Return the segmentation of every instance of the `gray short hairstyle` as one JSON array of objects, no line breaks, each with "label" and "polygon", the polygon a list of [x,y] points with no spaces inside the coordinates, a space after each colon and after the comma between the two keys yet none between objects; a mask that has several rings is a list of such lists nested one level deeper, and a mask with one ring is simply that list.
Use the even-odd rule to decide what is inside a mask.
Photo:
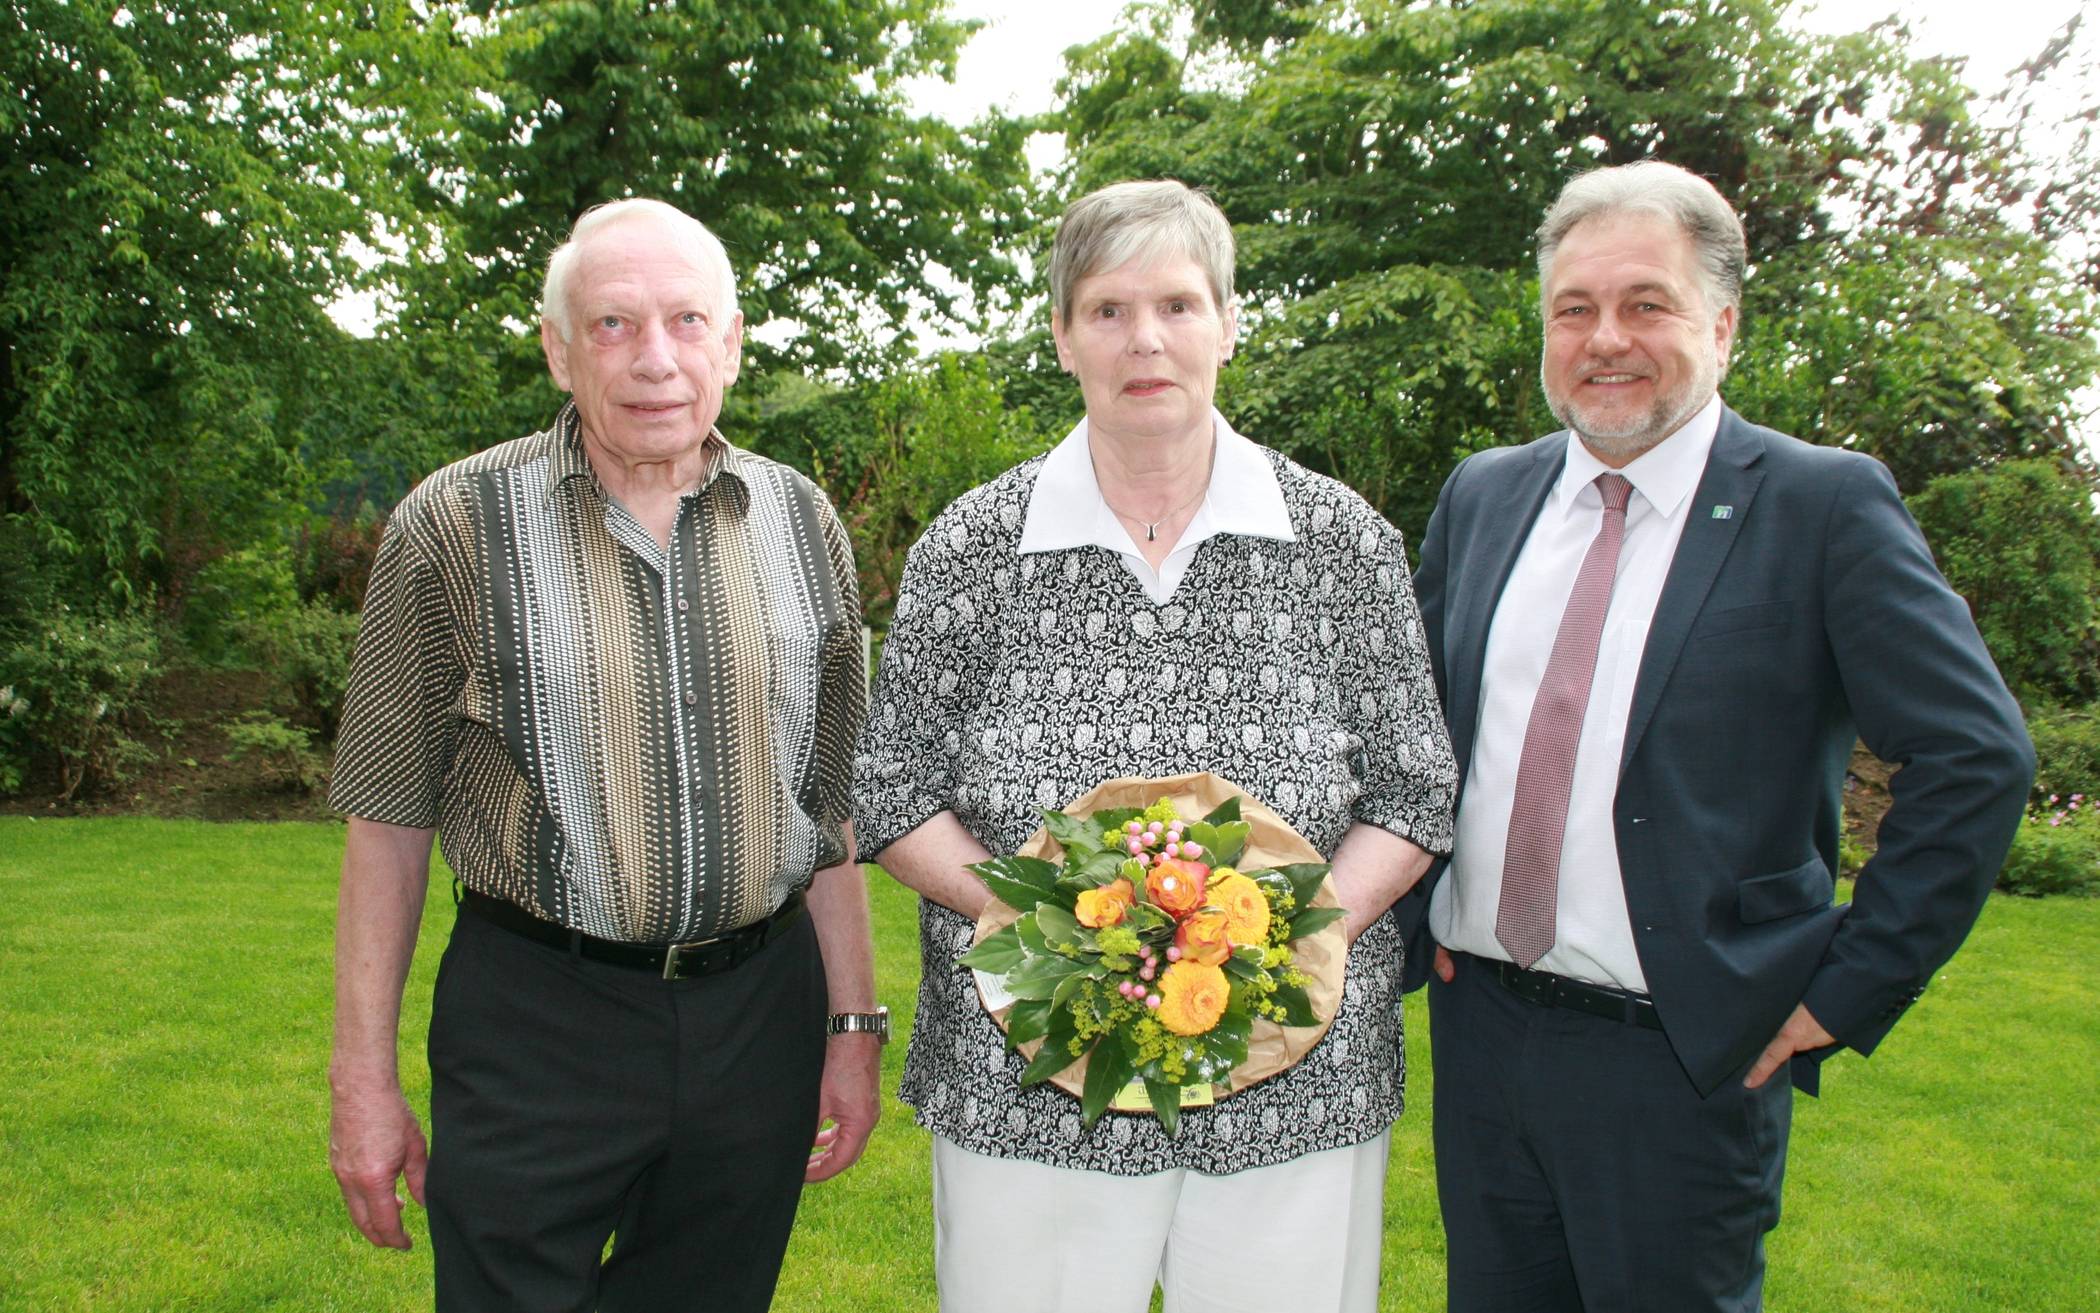
[{"label": "gray short hairstyle", "polygon": [[587,209],[575,223],[565,242],[553,252],[548,262],[543,287],[541,312],[565,342],[571,333],[568,281],[583,244],[599,230],[625,220],[650,217],[666,221],[695,267],[710,275],[719,290],[718,316],[725,324],[738,310],[733,270],[722,243],[703,223],[668,203],[655,199],[637,198],[604,203]]},{"label": "gray short hairstyle", "polygon": [[1221,313],[1233,303],[1236,247],[1229,221],[1210,195],[1173,180],[1119,182],[1091,193],[1070,205],[1061,219],[1052,246],[1048,274],[1053,303],[1060,317],[1069,321],[1074,288],[1081,279],[1140,260],[1179,254],[1202,267]]},{"label": "gray short hairstyle", "polygon": [[1741,220],[1710,182],[1678,166],[1653,159],[1620,166],[1596,169],[1572,179],[1553,204],[1537,232],[1539,275],[1543,308],[1552,263],[1563,240],[1578,225],[1591,219],[1629,213],[1652,214],[1673,222],[1690,239],[1699,266],[1708,310],[1713,315],[1728,307],[1739,307],[1748,252]]}]

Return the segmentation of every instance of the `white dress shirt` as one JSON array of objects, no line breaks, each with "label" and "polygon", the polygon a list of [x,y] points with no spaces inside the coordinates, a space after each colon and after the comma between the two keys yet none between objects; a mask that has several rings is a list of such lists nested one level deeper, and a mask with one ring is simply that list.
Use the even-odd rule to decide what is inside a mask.
[{"label": "white dress shirt", "polygon": [[[1639,992],[1647,991],[1628,916],[1615,839],[1613,809],[1626,724],[1651,621],[1717,432],[1721,406],[1718,396],[1680,429],[1619,471],[1634,486],[1579,743],[1558,875],[1556,941],[1535,967],[1556,974]],[[1491,621],[1472,758],[1461,798],[1452,864],[1431,900],[1431,928],[1440,944],[1479,956],[1508,960],[1494,933],[1516,778],[1530,715],[1579,567],[1602,522],[1602,498],[1594,480],[1610,470],[1571,435],[1563,470],[1522,547]]]},{"label": "white dress shirt", "polygon": [[1221,533],[1296,541],[1274,468],[1258,446],[1240,435],[1213,409],[1216,451],[1205,498],[1161,567],[1155,571],[1101,493],[1090,452],[1087,422],[1083,420],[1046,456],[1032,489],[1017,555],[1095,546],[1114,552],[1156,605],[1169,600],[1202,542]]}]

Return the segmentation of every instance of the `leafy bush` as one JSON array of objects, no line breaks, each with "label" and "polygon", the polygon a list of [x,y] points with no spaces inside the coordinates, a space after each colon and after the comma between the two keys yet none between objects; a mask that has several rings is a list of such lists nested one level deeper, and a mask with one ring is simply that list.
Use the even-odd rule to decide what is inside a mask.
[{"label": "leafy bush", "polygon": [[298,596],[290,560],[281,548],[254,546],[226,553],[201,567],[192,581],[180,609],[181,632],[188,650],[195,658],[211,665],[238,665],[260,661],[260,655],[248,650],[248,630],[266,617],[298,604]]},{"label": "leafy bush", "polygon": [[309,793],[326,781],[329,772],[325,756],[315,748],[311,730],[289,724],[280,717],[267,712],[250,711],[222,726],[232,746],[227,759],[240,760],[252,755],[261,761],[273,782],[286,789]]},{"label": "leafy bush", "polygon": [[318,600],[292,604],[247,618],[238,626],[242,644],[272,681],[278,699],[319,734],[322,741],[332,742],[338,727],[360,620],[359,616]]},{"label": "leafy bush", "polygon": [[2094,807],[2085,795],[2070,795],[2027,817],[2020,826],[1996,885],[2005,892],[2029,896],[2068,894],[2087,896],[2100,895],[2100,819],[2096,819]]},{"label": "leafy bush", "polygon": [[2038,801],[2051,795],[2064,799],[2076,794],[2100,798],[2100,715],[2091,707],[2050,709],[2030,717],[2027,725],[2037,753],[2035,796]]},{"label": "leafy bush", "polygon": [[4,728],[0,733],[0,786],[19,790],[35,757],[46,754],[57,759],[63,798],[69,800],[84,787],[103,788],[132,778],[153,754],[134,736],[148,725],[146,690],[160,658],[159,636],[151,619],[139,611],[89,618],[61,604],[53,616],[0,650],[0,703],[6,703]]},{"label": "leafy bush", "polygon": [[2093,513],[2090,486],[2046,461],[2020,460],[1934,479],[1908,502],[1950,584],[1967,600],[1989,650],[2014,693],[2027,703],[2079,701],[2100,685],[2100,522]]}]

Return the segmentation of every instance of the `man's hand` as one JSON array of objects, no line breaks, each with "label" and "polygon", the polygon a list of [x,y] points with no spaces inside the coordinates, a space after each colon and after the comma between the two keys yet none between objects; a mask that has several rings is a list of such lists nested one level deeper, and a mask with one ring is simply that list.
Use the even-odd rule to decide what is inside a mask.
[{"label": "man's hand", "polygon": [[422,1206],[428,1153],[424,1136],[399,1087],[390,1083],[332,1083],[329,1159],[355,1227],[374,1245],[406,1250],[413,1246],[402,1224],[402,1201],[395,1192],[396,1179],[405,1176],[411,1197]]},{"label": "man's hand", "polygon": [[861,1156],[880,1114],[881,1042],[872,1034],[850,1032],[829,1036],[820,1087],[819,1126],[805,1172],[805,1182],[825,1181],[845,1171]]},{"label": "man's hand", "polygon": [[1796,1053],[1833,1046],[1836,1041],[1807,1010],[1804,1003],[1798,1005],[1753,1065],[1744,1081],[1746,1088],[1758,1088]]},{"label": "man's hand", "polygon": [[1443,945],[1439,944],[1435,949],[1433,965],[1434,972],[1443,983],[1449,984],[1455,979],[1455,961]]}]

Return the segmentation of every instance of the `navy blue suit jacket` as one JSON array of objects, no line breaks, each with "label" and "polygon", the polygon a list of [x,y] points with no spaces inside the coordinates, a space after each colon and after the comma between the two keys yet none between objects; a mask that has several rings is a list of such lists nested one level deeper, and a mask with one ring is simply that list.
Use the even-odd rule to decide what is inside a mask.
[{"label": "navy blue suit jacket", "polygon": [[[1859,453],[1810,445],[1725,412],[1651,623],[1627,724],[1612,818],[1637,953],[1670,1044],[1702,1095],[1744,1069],[1800,1002],[1840,1043],[1868,1053],[1958,946],[1979,913],[2025,806],[2034,760],[2020,713],[1991,662],[1963,601],[1946,585],[1884,466]],[[1415,585],[1463,786],[1472,755],[1489,627],[1517,555],[1563,465],[1567,432],[1469,457],[1448,479],[1424,537]],[[1878,842],[1848,905],[1833,904],[1841,789],[1855,735],[1880,758],[1899,765]],[[1426,979],[1431,947],[1422,913],[1441,864],[1411,899],[1410,983]],[[1796,1084],[1814,1092],[1815,1062],[1795,1063]]]}]

